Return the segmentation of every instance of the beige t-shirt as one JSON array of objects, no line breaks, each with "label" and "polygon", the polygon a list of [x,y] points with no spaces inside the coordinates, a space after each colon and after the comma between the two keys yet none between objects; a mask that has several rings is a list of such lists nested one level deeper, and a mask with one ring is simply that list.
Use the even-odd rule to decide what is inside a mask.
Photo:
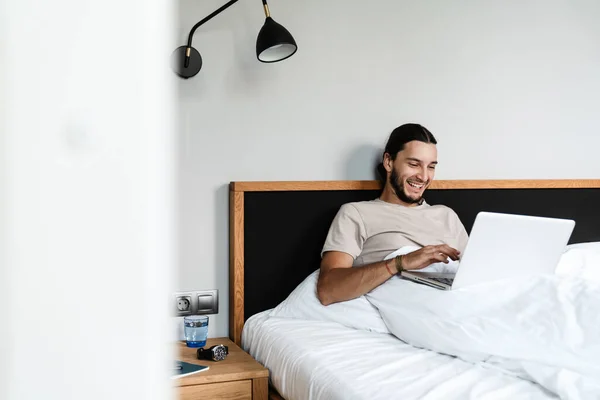
[{"label": "beige t-shirt", "polygon": [[447,206],[439,205],[430,205],[423,201],[421,205],[410,207],[389,203],[379,199],[374,200],[348,203],[342,206],[333,221],[328,233],[321,255],[328,251],[338,251],[350,254],[354,259],[353,266],[359,266],[381,261],[389,254],[404,246],[420,246],[446,244],[458,250],[462,253],[468,240],[468,235],[462,223],[455,212]]}]

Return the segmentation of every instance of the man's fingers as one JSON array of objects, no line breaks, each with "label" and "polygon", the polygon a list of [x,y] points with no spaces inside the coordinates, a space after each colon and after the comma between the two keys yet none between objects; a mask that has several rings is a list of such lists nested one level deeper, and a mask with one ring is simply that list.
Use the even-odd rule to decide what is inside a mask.
[{"label": "man's fingers", "polygon": [[432,257],[432,261],[436,261],[446,263],[446,264],[449,262],[448,259],[449,256],[446,254],[438,252],[436,252]]},{"label": "man's fingers", "polygon": [[456,262],[459,258],[460,252],[457,250],[447,245],[443,244],[441,245],[434,245],[426,246],[422,248],[422,252],[426,254],[429,258],[430,262],[441,262],[448,263],[448,258]]},{"label": "man's fingers", "polygon": [[460,252],[459,251],[447,245],[441,245],[437,248],[439,249],[441,253],[445,253],[446,254],[453,260],[457,261],[460,254]]}]

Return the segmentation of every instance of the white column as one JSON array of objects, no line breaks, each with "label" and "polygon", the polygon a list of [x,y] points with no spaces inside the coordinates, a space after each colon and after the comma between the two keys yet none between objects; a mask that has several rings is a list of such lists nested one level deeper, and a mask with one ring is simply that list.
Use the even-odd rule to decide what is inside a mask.
[{"label": "white column", "polygon": [[3,0],[0,16],[0,118],[2,131],[0,154],[0,398],[11,400],[45,400],[170,399],[171,331],[169,327],[169,297],[177,268],[175,228],[176,158],[172,108],[175,104],[170,67],[171,0],[52,0]]}]

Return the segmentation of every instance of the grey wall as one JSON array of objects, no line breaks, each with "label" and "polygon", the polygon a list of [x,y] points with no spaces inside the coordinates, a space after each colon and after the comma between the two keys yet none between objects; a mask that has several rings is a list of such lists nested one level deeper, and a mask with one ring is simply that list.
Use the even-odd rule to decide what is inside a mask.
[{"label": "grey wall", "polygon": [[[372,179],[374,164],[390,131],[402,122],[417,121],[431,129],[439,140],[439,179],[600,178],[600,164],[596,160],[600,139],[600,45],[600,4],[596,1],[425,1],[271,0],[271,15],[293,33],[300,47],[296,55],[280,64],[259,64],[254,55],[255,38],[264,18],[260,1],[241,1],[197,31],[193,42],[204,58],[203,70],[194,79],[177,81],[179,91],[180,189],[180,255],[178,290],[220,289],[220,313],[211,317],[210,336],[228,335],[228,182],[238,180],[289,180]],[[191,26],[225,2],[213,0],[181,0],[176,47],[185,43]]]}]

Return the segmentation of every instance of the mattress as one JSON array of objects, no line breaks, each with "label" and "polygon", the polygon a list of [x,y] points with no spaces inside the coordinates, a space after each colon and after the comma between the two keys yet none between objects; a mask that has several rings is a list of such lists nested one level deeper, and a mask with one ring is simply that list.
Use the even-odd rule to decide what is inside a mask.
[{"label": "mattress", "polygon": [[271,385],[287,400],[310,400],[314,399],[341,400],[447,399],[555,399],[556,397],[536,384],[510,375],[490,367],[472,364],[457,358],[408,345],[390,334],[370,332],[346,327],[335,322],[302,320],[269,316],[270,311],[265,311],[248,318],[242,333],[242,347],[259,362],[269,369]]}]

